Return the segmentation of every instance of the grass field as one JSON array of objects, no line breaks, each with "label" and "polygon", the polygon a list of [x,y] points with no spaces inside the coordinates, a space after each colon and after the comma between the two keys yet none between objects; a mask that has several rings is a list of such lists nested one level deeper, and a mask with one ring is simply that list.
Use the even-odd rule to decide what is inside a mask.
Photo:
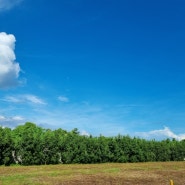
[{"label": "grass field", "polygon": [[173,179],[175,185],[185,185],[185,162],[160,162],[156,163],[125,163],[119,164],[115,163],[84,165],[56,165],[34,166],[24,166],[0,167],[0,185],[58,185],[116,185],[170,185],[170,179]]}]

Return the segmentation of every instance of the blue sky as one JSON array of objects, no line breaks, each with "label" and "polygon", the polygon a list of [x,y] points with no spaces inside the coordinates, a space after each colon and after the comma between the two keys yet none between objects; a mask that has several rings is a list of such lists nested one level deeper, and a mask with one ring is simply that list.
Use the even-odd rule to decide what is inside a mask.
[{"label": "blue sky", "polygon": [[181,0],[153,0],[149,1],[145,0],[41,0],[34,1],[28,0],[0,0],[0,125],[14,128],[17,125],[30,121],[44,127],[54,129],[61,128],[69,130],[77,127],[82,134],[113,136],[118,134],[160,139],[168,137],[179,139],[185,138],[185,88],[184,84],[185,80],[185,2]]}]

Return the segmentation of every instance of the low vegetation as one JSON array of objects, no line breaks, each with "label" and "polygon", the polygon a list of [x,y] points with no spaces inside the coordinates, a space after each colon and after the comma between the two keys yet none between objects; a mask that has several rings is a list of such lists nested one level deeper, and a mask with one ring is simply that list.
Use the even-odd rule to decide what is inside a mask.
[{"label": "low vegetation", "polygon": [[115,163],[93,164],[72,164],[50,165],[28,166],[20,166],[0,167],[0,185],[64,185],[157,185],[155,184],[164,185],[170,185],[171,178],[174,182],[174,185],[185,185],[185,162],[150,162],[148,163]]},{"label": "low vegetation", "polygon": [[23,125],[18,126],[14,129],[0,127],[0,165],[10,165],[14,164],[29,165],[58,164],[79,164],[102,163],[117,163],[144,162],[167,161],[183,161],[185,157],[185,140],[180,141],[167,139],[162,141],[139,139],[141,138],[132,138],[128,136],[123,136],[119,135],[115,137],[107,137],[101,136],[97,137],[80,135],[77,129],[73,129],[72,131],[68,132],[62,129],[52,130],[48,129],[44,129],[32,123],[26,123]]}]

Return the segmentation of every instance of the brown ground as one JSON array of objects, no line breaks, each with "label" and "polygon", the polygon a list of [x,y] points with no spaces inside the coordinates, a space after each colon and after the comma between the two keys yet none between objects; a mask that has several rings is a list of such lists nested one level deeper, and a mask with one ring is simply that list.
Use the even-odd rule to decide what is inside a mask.
[{"label": "brown ground", "polygon": [[31,166],[25,167],[21,166],[15,167],[0,167],[0,185],[58,185],[170,185],[170,179],[174,180],[174,185],[185,185],[185,162],[167,162],[161,163],[142,163],[112,164],[78,165],[59,165],[37,166]]}]

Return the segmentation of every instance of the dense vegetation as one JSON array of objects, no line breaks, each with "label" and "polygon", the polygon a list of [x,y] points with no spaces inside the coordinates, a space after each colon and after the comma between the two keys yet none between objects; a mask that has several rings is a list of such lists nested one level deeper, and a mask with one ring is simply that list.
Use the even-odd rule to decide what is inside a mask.
[{"label": "dense vegetation", "polygon": [[32,123],[27,122],[23,125],[18,126],[14,129],[0,127],[0,165],[8,165],[17,163],[25,165],[41,164],[78,163],[94,163],[117,162],[125,163],[126,162],[137,162],[160,161],[182,161],[185,157],[185,140],[179,141],[172,139],[173,140],[168,139],[160,141],[152,140],[148,140],[137,138],[132,138],[128,136],[123,136],[119,135],[115,137],[110,137],[98,136],[100,137],[84,136],[80,135],[77,129],[73,129],[72,131],[68,132],[62,129],[52,130],[48,129],[44,129]]}]

